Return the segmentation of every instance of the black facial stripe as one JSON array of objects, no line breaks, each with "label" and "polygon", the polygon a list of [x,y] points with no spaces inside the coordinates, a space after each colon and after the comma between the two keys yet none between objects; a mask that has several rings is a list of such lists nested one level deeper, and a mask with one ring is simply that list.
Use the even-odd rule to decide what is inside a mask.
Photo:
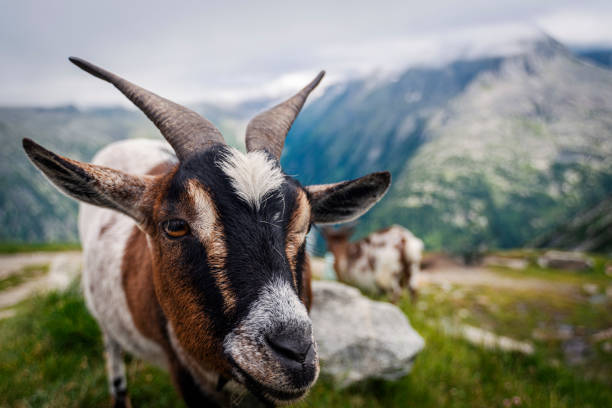
[{"label": "black facial stripe", "polygon": [[[179,168],[172,182],[164,209],[172,216],[181,211],[182,199],[185,195],[189,179],[194,179],[207,190],[216,208],[218,219],[223,227],[226,258],[224,274],[235,297],[236,303],[232,316],[223,315],[223,297],[216,284],[208,263],[204,244],[194,237],[187,237],[179,241],[184,255],[182,262],[184,281],[194,287],[200,305],[218,330],[217,334],[224,337],[249,311],[249,307],[258,297],[263,286],[274,279],[280,278],[295,286],[290,266],[285,251],[287,232],[296,203],[299,184],[288,176],[279,191],[268,195],[258,211],[237,196],[227,176],[215,163],[222,158],[224,147],[215,147],[207,151],[193,156]],[[303,254],[298,254],[296,269],[297,293],[301,292]],[[275,214],[279,214],[279,219],[275,220]]]},{"label": "black facial stripe", "polygon": [[190,236],[185,239],[179,241],[182,248],[182,271],[181,278],[191,286],[195,295],[199,305],[211,322],[216,335],[223,336],[229,331],[228,320],[222,311],[224,310],[224,299],[221,293],[217,288],[217,284],[209,265],[207,253],[202,247],[202,245],[195,236]]},{"label": "black facial stripe", "polygon": [[[256,299],[262,287],[269,282],[277,278],[285,279],[294,287],[292,273],[285,253],[286,231],[291,218],[291,213],[295,200],[295,191],[284,185],[280,193],[285,200],[275,197],[269,197],[257,213],[240,200],[230,197],[233,202],[224,202],[220,211],[221,220],[225,228],[228,258],[227,267],[232,285],[240,295],[238,301],[238,320],[247,314],[250,303]],[[274,222],[274,214],[280,214],[280,218]]]}]

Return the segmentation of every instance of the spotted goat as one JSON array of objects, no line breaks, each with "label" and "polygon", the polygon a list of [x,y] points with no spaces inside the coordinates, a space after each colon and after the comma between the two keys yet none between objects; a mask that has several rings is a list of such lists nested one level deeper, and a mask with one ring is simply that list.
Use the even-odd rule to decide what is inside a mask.
[{"label": "spotted goat", "polygon": [[363,239],[355,242],[350,242],[349,239],[353,232],[353,226],[342,227],[337,229],[329,227],[322,227],[321,231],[326,240],[328,249],[334,256],[334,268],[339,281],[358,287],[370,293],[377,294],[388,294],[396,301],[404,288],[408,288],[413,300],[416,296],[416,281],[419,273],[424,245],[422,241],[405,228],[395,225],[388,228],[375,232]]},{"label": "spotted goat", "polygon": [[237,393],[248,391],[265,404],[271,406],[301,399],[315,382],[319,372],[317,349],[308,312],[311,304],[311,274],[304,241],[312,224],[346,222],[363,214],[385,194],[391,181],[388,171],[334,184],[304,186],[283,172],[279,162],[286,135],[310,92],[317,86],[323,76],[323,72],[296,95],[250,120],[246,133],[246,154],[226,145],[220,132],[207,120],[192,111],[148,91],[82,59],[69,58],[74,64],[91,74],[112,84],[143,111],[168,141],[132,140],[113,143],[96,154],[91,165],[58,155],[25,138],[22,144],[31,161],[64,193],[82,202],[79,212],[79,231],[84,253],[83,287],[86,304],[101,328],[105,344],[109,385],[115,408],[129,406],[123,352],[127,352],[166,368],[188,406],[227,406]]}]

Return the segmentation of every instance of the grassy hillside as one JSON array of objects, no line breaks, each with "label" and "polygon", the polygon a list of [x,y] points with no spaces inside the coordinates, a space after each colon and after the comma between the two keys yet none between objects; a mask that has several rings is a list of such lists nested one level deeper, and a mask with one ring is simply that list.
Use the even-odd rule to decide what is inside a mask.
[{"label": "grassy hillside", "polygon": [[[368,382],[337,391],[325,377],[321,378],[308,397],[298,407],[511,407],[519,406],[542,407],[603,407],[612,405],[612,340],[599,339],[595,334],[612,326],[611,298],[595,302],[592,294],[583,291],[584,284],[592,284],[600,292],[612,284],[612,279],[600,269],[584,274],[542,269],[532,265],[530,271],[522,276],[510,270],[498,269],[499,277],[513,276],[516,287],[501,290],[493,286],[428,285],[423,288],[418,302],[412,304],[407,295],[399,303],[413,325],[426,340],[426,348],[418,357],[410,375],[397,382]],[[103,407],[108,405],[102,346],[98,328],[86,310],[76,282],[66,293],[53,293],[26,301],[19,305],[16,316],[0,320],[0,399],[0,406],[61,407]],[[138,360],[128,359],[128,386],[134,406],[160,407],[183,406],[172,388],[167,374]],[[533,344],[535,351],[532,355],[488,349],[473,344],[448,331],[447,327],[460,324],[474,325],[498,334]],[[556,291],[552,285],[543,291],[523,284],[524,280],[545,277],[543,281],[568,285],[569,293]]]}]

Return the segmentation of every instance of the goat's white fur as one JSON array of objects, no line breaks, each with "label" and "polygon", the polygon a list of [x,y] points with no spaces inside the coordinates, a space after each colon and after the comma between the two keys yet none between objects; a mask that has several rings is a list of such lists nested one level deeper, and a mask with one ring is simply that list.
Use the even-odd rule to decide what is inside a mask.
[{"label": "goat's white fur", "polygon": [[231,184],[237,195],[243,200],[258,210],[268,194],[270,194],[279,189],[284,181],[284,177],[279,166],[272,160],[268,154],[262,151],[253,151],[245,154],[234,148],[229,148],[227,153],[223,155],[217,164],[231,180]]},{"label": "goat's white fur", "polygon": [[[136,223],[131,218],[112,210],[80,203],[79,216],[79,230],[84,256],[83,265],[82,284],[87,307],[98,322],[105,335],[120,345],[122,349],[163,367],[167,365],[166,357],[161,347],[156,343],[143,336],[136,328],[127,304],[127,300],[122,284],[121,267],[127,242]],[[133,174],[143,174],[160,163],[176,159],[169,145],[165,142],[140,139],[132,139],[111,144],[99,152],[92,161],[93,164],[107,166]],[[99,233],[105,226],[109,226],[103,235]]]},{"label": "goat's white fur", "polygon": [[[401,258],[402,254],[398,251],[398,247],[403,251],[403,255],[410,265],[411,276],[408,285],[415,290],[418,278],[422,253],[424,246],[422,241],[408,230],[402,227],[395,225],[385,231],[372,233],[369,237],[371,242],[362,244],[360,257],[354,260],[354,264],[349,268],[347,258],[342,256],[339,260],[339,266],[344,272],[344,276],[347,281],[357,286],[373,293],[381,291],[388,293],[397,293],[401,292],[400,283],[402,269]],[[369,263],[369,259],[376,259],[374,271]],[[406,244],[401,245],[402,238]]]}]

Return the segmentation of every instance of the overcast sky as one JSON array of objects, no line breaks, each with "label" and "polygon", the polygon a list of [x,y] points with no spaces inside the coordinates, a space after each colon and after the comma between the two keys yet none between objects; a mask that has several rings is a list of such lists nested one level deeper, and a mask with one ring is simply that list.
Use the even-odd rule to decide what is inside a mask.
[{"label": "overcast sky", "polygon": [[328,70],[327,83],[349,76],[367,74],[378,69],[395,70],[408,65],[437,63],[459,56],[469,56],[504,50],[517,39],[528,37],[541,30],[571,46],[612,45],[612,1],[478,0],[450,1],[314,1],[197,1],[57,0],[49,1],[3,0],[0,19],[0,105],[48,105],[74,103],[82,106],[103,104],[124,105],[125,101],[111,86],[82,72],[66,60],[71,54],[87,59],[168,98],[184,103],[202,100],[233,100],[261,94],[275,95],[299,88],[321,69]]}]

